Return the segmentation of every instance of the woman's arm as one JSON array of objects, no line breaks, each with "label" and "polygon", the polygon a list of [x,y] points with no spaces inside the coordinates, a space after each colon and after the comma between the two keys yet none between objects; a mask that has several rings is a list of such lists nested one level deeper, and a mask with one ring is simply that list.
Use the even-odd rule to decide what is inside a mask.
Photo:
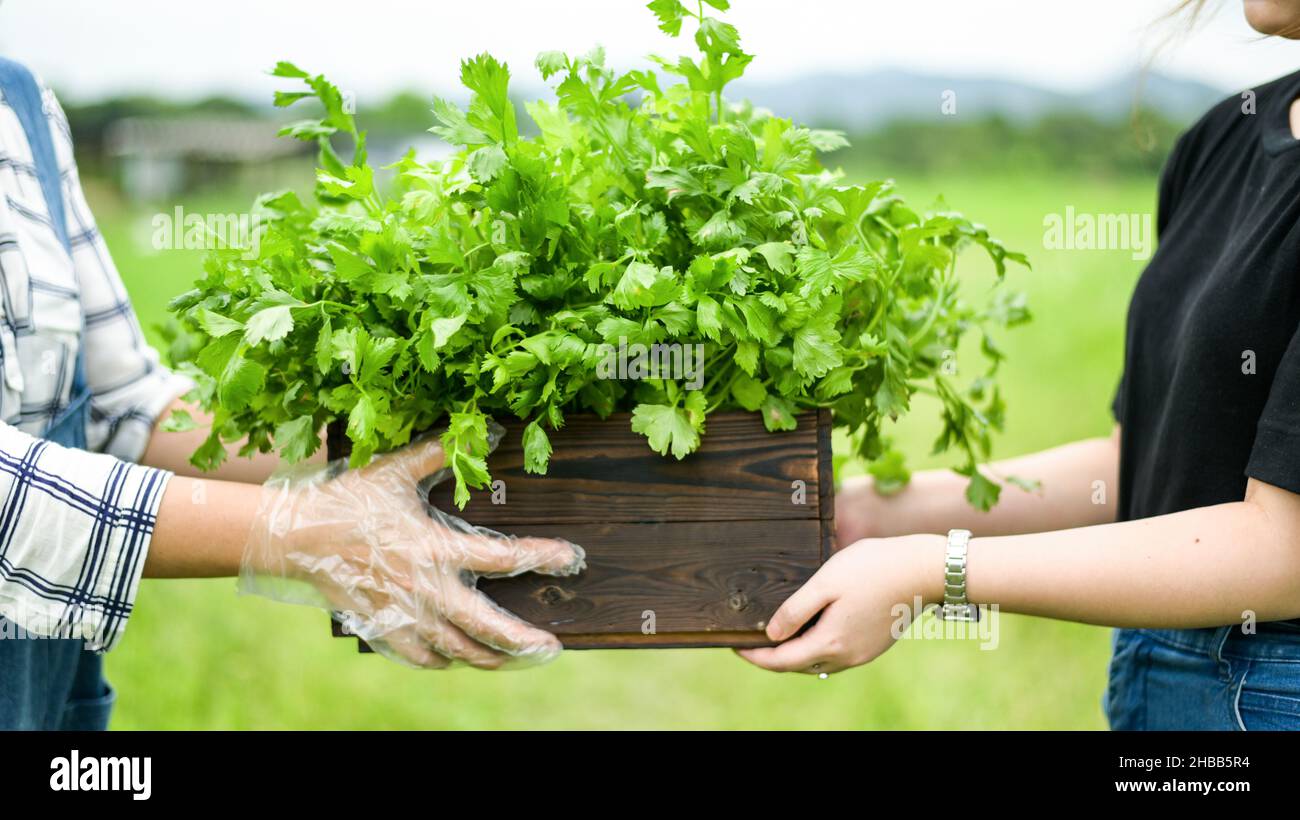
[{"label": "woman's arm", "polygon": [[973,601],[995,603],[1007,611],[1120,627],[1188,628],[1237,624],[1249,614],[1259,621],[1285,620],[1300,617],[1300,495],[1251,479],[1244,500],[1129,522],[1028,536],[976,538],[968,570],[968,593]]},{"label": "woman's arm", "polygon": [[261,499],[262,488],[257,484],[187,477],[176,474],[169,482],[161,503],[143,571],[144,577],[161,578],[233,577],[239,574],[241,558]]},{"label": "woman's arm", "polygon": [[[1261,621],[1300,618],[1300,495],[1251,479],[1244,500],[1135,521],[1027,535],[973,538],[968,551],[968,598],[975,603],[996,605],[1004,611],[1121,627],[1193,628],[1237,623],[1248,617]],[[912,609],[914,599],[930,605],[942,597],[945,538],[936,534],[860,541],[837,554],[800,590],[784,604],[768,625],[769,638],[785,641],[820,611],[821,617],[809,631],[776,647],[741,652],[746,658],[763,667],[783,671],[832,671],[870,661],[892,645],[900,604]]]},{"label": "woman's arm", "polygon": [[582,549],[557,539],[503,537],[472,528],[429,507],[419,488],[422,479],[443,469],[444,454],[436,436],[379,457],[363,467],[330,476],[328,468],[306,469],[272,479],[265,486],[172,476],[161,501],[143,572],[152,578],[241,575],[241,590],[288,602],[312,604],[347,614],[347,623],[380,652],[416,666],[441,667],[456,659],[482,668],[497,668],[515,659],[547,660],[560,650],[557,638],[501,610],[474,587],[474,577],[529,572],[568,576],[584,568]]},{"label": "woman's arm", "polygon": [[[140,463],[165,469],[182,476],[200,479],[261,484],[281,465],[276,453],[259,453],[250,458],[238,457],[239,442],[228,446],[229,458],[213,471],[205,474],[189,463],[189,457],[207,438],[212,417],[196,405],[177,398],[157,419]],[[161,429],[161,424],[176,410],[186,411],[199,424],[196,429],[183,432],[168,432]],[[308,461],[312,463],[325,463],[325,450],[322,446]]]},{"label": "woman's arm", "polygon": [[[492,670],[517,661],[547,661],[560,651],[558,639],[498,608],[465,578],[530,572],[568,576],[584,567],[582,549],[558,539],[516,538],[472,530],[456,519],[432,510],[417,488],[422,478],[441,471],[444,453],[436,436],[380,457],[364,467],[326,479],[322,447],[303,470],[271,478],[280,461],[271,453],[249,459],[233,456],[212,474],[198,473],[188,462],[189,455],[206,438],[206,430],[167,433],[156,425],[143,459],[149,464],[174,470],[161,500],[143,568],[144,577],[169,578],[241,576],[241,589],[284,601],[313,604],[346,614],[348,626],[380,653],[410,665],[440,669],[456,661]],[[178,399],[168,409],[185,409],[205,428],[210,419],[196,407]]]},{"label": "woman's arm", "polygon": [[918,472],[903,490],[887,497],[876,492],[869,476],[847,480],[836,496],[836,521],[839,544],[846,545],[857,540],[963,528],[985,535],[1006,535],[1071,528],[1113,522],[1116,516],[1120,430],[1118,426],[1110,437],[1080,441],[991,465],[987,472],[995,478],[1012,475],[1040,481],[1040,489],[1028,493],[1010,485],[1005,486],[998,504],[987,514],[970,507],[963,495],[967,479],[948,470]]}]

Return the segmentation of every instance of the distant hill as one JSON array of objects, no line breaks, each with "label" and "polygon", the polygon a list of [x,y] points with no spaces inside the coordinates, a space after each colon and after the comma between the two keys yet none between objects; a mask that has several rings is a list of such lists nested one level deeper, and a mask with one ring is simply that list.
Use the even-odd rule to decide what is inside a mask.
[{"label": "distant hill", "polygon": [[[1064,93],[1009,79],[950,77],[900,70],[880,70],[855,74],[804,75],[779,83],[739,82],[727,89],[732,100],[745,98],[798,122],[850,131],[854,148],[836,156],[837,163],[873,163],[880,168],[946,172],[951,164],[995,167],[1013,157],[1018,167],[1077,168],[1089,172],[1154,173],[1177,134],[1208,108],[1231,93],[1202,84],[1155,73],[1129,74],[1080,93]],[[186,102],[145,97],[122,97],[66,107],[84,170],[105,171],[109,160],[106,139],[114,123],[127,118],[285,120],[302,114],[271,108],[267,100],[245,101],[221,98]],[[371,157],[381,165],[396,160],[413,144],[426,159],[444,154],[450,149],[426,132],[431,122],[427,91],[406,91],[367,107],[359,116],[370,135]],[[554,97],[550,90],[524,83],[512,95],[517,101]],[[1139,95],[1143,107],[1154,111],[1140,132],[1129,119]],[[940,105],[947,90],[956,94],[956,117],[943,116]],[[467,102],[464,92],[452,97],[460,104]],[[274,123],[265,122],[267,136],[275,132]],[[522,127],[531,128],[531,121],[521,117]]]},{"label": "distant hill", "polygon": [[797,121],[855,131],[873,130],[895,120],[942,120],[941,103],[945,91],[954,91],[958,118],[999,115],[1021,123],[1055,112],[1088,113],[1108,121],[1127,117],[1140,97],[1141,106],[1156,110],[1175,123],[1188,123],[1230,93],[1196,81],[1175,78],[1153,72],[1134,72],[1082,93],[1065,93],[1001,78],[946,77],[899,70],[880,70],[853,75],[841,74],[806,75],[786,82],[764,84],[741,81],[728,88],[730,98],[745,98]]}]

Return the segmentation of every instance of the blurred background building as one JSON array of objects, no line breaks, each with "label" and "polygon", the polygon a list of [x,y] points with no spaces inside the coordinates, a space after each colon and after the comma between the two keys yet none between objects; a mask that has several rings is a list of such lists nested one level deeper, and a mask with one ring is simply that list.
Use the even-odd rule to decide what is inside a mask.
[{"label": "blurred background building", "polygon": [[128,116],[110,121],[103,136],[104,155],[125,195],[134,202],[157,202],[210,185],[237,184],[263,178],[278,164],[297,157],[311,163],[312,146],[297,140],[279,139],[264,117],[252,116],[216,118],[194,114],[188,116]]}]

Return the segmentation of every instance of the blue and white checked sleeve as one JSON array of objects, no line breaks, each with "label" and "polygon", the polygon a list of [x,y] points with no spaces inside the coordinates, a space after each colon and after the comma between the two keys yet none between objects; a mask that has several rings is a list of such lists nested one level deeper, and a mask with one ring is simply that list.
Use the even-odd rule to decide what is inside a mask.
[{"label": "blue and white checked sleeve", "polygon": [[[79,180],[67,119],[52,92],[45,88],[45,101],[52,124],[52,135],[63,182],[67,227],[84,318],[81,343],[85,348],[86,371],[92,396],[87,436],[89,449],[109,453],[129,461],[137,461],[143,455],[157,419],[176,398],[192,390],[193,382],[161,365],[158,352],[146,342],[124,285],[88,205]],[[175,283],[159,283],[172,288]]]},{"label": "blue and white checked sleeve", "polygon": [[171,473],[128,463],[109,455],[70,449],[28,435],[5,423],[0,426],[0,614],[35,636],[83,638],[89,650],[108,651],[122,634],[134,601],[162,496]]}]

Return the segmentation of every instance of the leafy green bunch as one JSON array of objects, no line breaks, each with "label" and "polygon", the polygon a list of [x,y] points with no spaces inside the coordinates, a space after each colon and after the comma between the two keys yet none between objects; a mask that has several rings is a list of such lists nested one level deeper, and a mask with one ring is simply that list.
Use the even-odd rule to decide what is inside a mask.
[{"label": "leafy green bunch", "polygon": [[[580,57],[544,51],[535,63],[556,99],[526,103],[527,129],[510,95],[508,68],[485,53],[461,63],[461,80],[473,95],[466,109],[435,98],[431,131],[458,149],[447,159],[423,163],[412,152],[390,167],[394,180],[381,191],[356,122],[335,85],[284,62],[272,74],[302,83],[303,90],[276,94],[277,106],[314,98],[324,114],[283,128],[282,134],[318,144],[319,164],[312,204],[289,192],[262,196],[254,207],[260,226],[257,248],[214,251],[195,287],[171,305],[200,343],[189,369],[199,383],[197,398],[215,417],[210,435],[192,460],[209,469],[226,457],[222,442],[247,438],[245,452],[277,450],[290,462],[312,454],[328,421],[345,419],[354,465],[408,441],[412,433],[440,425],[459,506],[490,479],[485,462],[488,417],[511,414],[525,421],[526,469],[544,474],[551,450],[547,431],[562,427],[567,412],[631,412],[631,425],[655,451],[681,459],[698,448],[710,414],[724,409],[760,412],[768,431],[793,430],[799,413],[828,406],[884,486],[906,480],[906,471],[881,434],[883,423],[906,412],[917,390],[933,392],[942,405],[943,430],[935,449],[958,451],[971,502],[987,509],[999,487],[978,472],[1004,410],[992,377],[1002,356],[985,331],[1027,319],[1023,301],[1000,289],[980,308],[960,300],[955,264],[961,246],[977,244],[993,259],[1000,281],[1007,262],[1026,261],[956,212],[914,212],[883,182],[852,186],[822,167],[818,155],[847,145],[841,133],[807,128],[723,96],[751,61],[733,26],[705,13],[728,8],[728,0],[703,0],[692,10],[677,0],[655,0],[648,6],[669,36],[693,25],[698,58],[653,59],[661,72],[610,68],[600,48]],[[631,380],[601,377],[602,352],[618,344],[704,344],[704,377],[698,384],[667,377]],[[981,331],[989,373],[963,388],[956,385],[950,365],[963,333]],[[334,146],[352,143],[350,162]]]}]

